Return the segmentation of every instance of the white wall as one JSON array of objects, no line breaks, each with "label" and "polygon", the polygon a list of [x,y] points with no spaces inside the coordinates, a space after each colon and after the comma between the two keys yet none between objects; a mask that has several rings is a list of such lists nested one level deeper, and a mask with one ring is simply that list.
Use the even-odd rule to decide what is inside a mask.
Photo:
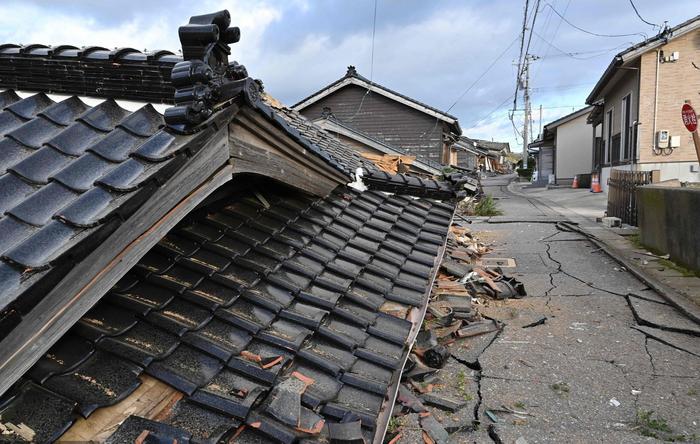
[{"label": "white wall", "polygon": [[591,172],[592,154],[592,149],[593,143],[591,126],[586,123],[587,113],[561,125],[556,128],[556,175],[557,180],[573,179],[576,174],[586,174]]}]

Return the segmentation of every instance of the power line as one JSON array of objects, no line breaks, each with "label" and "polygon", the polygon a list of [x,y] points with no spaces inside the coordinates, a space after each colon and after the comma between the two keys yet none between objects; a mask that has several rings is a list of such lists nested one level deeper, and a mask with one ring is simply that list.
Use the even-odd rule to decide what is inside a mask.
[{"label": "power line", "polygon": [[365,94],[363,95],[357,110],[347,121],[352,122],[356,116],[360,113],[362,107],[365,99],[370,93],[371,89],[370,89],[373,84],[374,55],[375,47],[376,24],[377,12],[377,6],[378,0],[374,0],[373,19],[372,29],[371,48],[370,75],[370,81],[369,85]]},{"label": "power line", "polygon": [[529,0],[525,0],[525,2],[522,27],[520,37],[521,41],[520,45],[520,49],[518,61],[516,79],[515,92],[513,96],[513,109],[517,108],[517,93],[519,89],[520,76],[523,57],[524,46],[526,29],[527,29],[527,21],[529,5]]},{"label": "power line", "polygon": [[[533,33],[541,40],[550,47],[556,50],[562,54],[571,58],[579,60],[586,60],[603,55],[615,50],[619,49],[630,45],[626,43],[612,48],[598,50],[586,51],[571,52],[565,51],[555,45],[536,32],[535,30],[530,31]],[[598,54],[593,56],[587,57],[577,57],[582,54]]]},{"label": "power line", "polygon": [[642,17],[638,11],[636,6],[633,1],[634,0],[629,0],[632,7],[635,13],[641,21],[655,28],[657,28],[661,29],[661,26],[657,24],[652,23],[646,20]]},{"label": "power line", "polygon": [[530,28],[530,33],[528,38],[528,42],[525,50],[525,54],[526,58],[529,53],[530,46],[532,38],[539,9],[540,0],[537,0],[537,2],[534,8],[532,23],[531,27]]},{"label": "power line", "polygon": [[572,27],[580,31],[590,35],[601,37],[615,38],[618,37],[641,36],[645,39],[647,38],[647,35],[643,33],[619,34],[603,34],[589,31],[578,26],[572,23],[568,20],[553,7],[549,2],[544,5],[552,9],[552,11],[556,14],[566,23]]},{"label": "power line", "polygon": [[503,56],[508,52],[517,40],[517,36],[491,63],[462,93],[458,97],[446,111],[449,112],[469,91],[484,77]]}]

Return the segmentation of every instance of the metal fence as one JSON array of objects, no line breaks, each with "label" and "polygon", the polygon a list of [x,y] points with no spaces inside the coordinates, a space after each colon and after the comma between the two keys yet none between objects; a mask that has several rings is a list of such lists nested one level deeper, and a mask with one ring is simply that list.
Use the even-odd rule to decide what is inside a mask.
[{"label": "metal fence", "polygon": [[653,171],[626,171],[613,169],[608,180],[608,194],[607,215],[620,218],[622,222],[633,226],[637,226],[638,220],[638,204],[635,189],[640,186],[652,183]]}]

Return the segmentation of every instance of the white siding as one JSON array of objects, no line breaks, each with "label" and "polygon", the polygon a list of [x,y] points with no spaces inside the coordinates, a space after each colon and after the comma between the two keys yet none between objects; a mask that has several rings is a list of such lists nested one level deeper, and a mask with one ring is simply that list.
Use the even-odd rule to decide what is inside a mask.
[{"label": "white siding", "polygon": [[592,162],[592,151],[593,143],[591,126],[586,123],[588,113],[561,125],[556,128],[556,175],[557,180],[564,180],[573,179],[574,175],[579,174],[586,174],[591,172]]}]

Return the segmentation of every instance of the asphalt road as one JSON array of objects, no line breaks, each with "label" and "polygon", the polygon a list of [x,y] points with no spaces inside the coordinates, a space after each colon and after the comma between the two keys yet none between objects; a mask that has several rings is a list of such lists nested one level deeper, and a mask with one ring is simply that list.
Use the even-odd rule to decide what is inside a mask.
[{"label": "asphalt road", "polygon": [[[454,345],[452,352],[459,364],[470,368],[476,392],[476,417],[481,423],[480,430],[459,432],[451,436],[451,442],[558,443],[626,443],[675,441],[700,442],[700,327],[679,313],[580,234],[560,230],[554,222],[563,216],[534,198],[513,195],[506,190],[510,178],[500,176],[484,180],[485,191],[496,198],[504,216],[471,224],[470,228],[494,248],[489,257],[515,258],[516,268],[503,270],[525,283],[529,295],[521,300],[491,301],[480,307],[481,312],[506,324],[501,332],[474,342]],[[526,414],[504,413],[504,407]],[[543,319],[543,323],[532,327],[523,327]]]}]

